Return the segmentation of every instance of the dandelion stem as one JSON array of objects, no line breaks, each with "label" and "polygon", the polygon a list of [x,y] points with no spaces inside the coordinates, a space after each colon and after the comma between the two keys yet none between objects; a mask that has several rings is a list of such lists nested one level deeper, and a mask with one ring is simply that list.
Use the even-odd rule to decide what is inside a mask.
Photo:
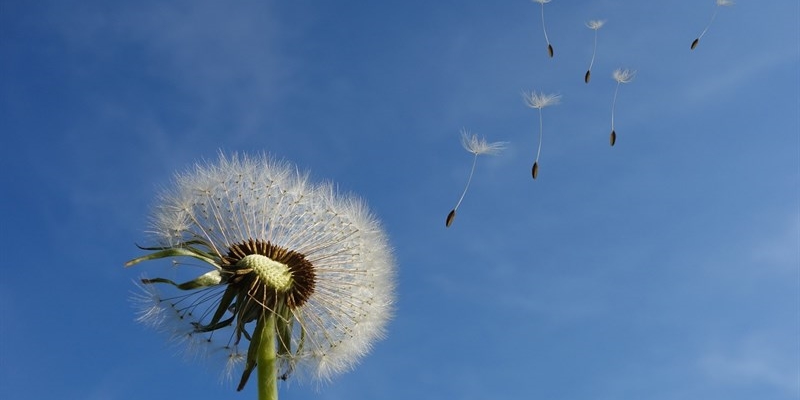
[{"label": "dandelion stem", "polygon": [[[594,32],[595,33],[594,38],[594,44],[593,51],[589,67],[588,68],[587,72],[592,70],[593,64],[595,60],[597,45],[597,38],[598,36],[597,29],[595,29]],[[585,82],[588,83],[588,77]]]},{"label": "dandelion stem", "polygon": [[542,145],[543,131],[542,113],[542,109],[538,107],[539,119],[539,140],[535,162],[538,162],[540,155]]},{"label": "dandelion stem", "polygon": [[546,42],[548,46],[548,51],[551,58],[553,57],[553,49],[550,43],[546,30],[545,22],[544,9],[544,3],[541,3],[541,15],[543,31]]},{"label": "dandelion stem", "polygon": [[617,97],[618,91],[620,84],[621,83],[617,82],[612,103],[611,118],[611,127],[613,132],[615,130],[614,121],[615,108]]},{"label": "dandelion stem", "polygon": [[463,192],[456,205],[454,208],[454,211],[458,209],[458,208],[462,202],[469,187],[473,176],[476,165],[477,159],[478,154],[476,152],[474,155],[471,171],[466,185]]},{"label": "dandelion stem", "polygon": [[704,36],[712,24],[716,16],[720,6],[716,6],[713,12],[709,22],[701,33],[697,38],[698,41]]},{"label": "dandelion stem", "polygon": [[257,361],[258,381],[258,400],[278,400],[277,381],[277,372],[276,363],[277,357],[275,345],[275,315],[272,311],[267,311],[258,319],[254,334],[259,336]]}]

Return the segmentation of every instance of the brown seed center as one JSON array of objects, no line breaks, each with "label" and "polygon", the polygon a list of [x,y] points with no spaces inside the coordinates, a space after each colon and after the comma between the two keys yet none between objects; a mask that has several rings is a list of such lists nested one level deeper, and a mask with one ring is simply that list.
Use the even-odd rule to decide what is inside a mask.
[{"label": "brown seed center", "polygon": [[[302,306],[314,292],[316,277],[315,269],[303,254],[275,245],[267,241],[251,239],[247,241],[231,245],[227,254],[224,258],[225,264],[223,268],[234,276],[230,280],[230,284],[240,286],[242,290],[246,290],[248,295],[265,307],[274,307],[278,297],[285,299],[285,305],[292,309]],[[247,257],[255,255],[263,256],[275,262],[286,266],[286,272],[289,276],[287,287],[276,288],[274,284],[262,279],[263,272],[258,267],[254,269],[248,266],[248,262],[239,262]]]}]

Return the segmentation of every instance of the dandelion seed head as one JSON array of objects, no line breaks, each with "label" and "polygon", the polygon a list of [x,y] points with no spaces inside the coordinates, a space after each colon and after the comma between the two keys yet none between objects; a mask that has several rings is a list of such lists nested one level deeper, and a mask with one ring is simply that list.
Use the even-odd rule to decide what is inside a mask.
[{"label": "dandelion seed head", "polygon": [[532,0],[532,1],[537,3],[544,4],[551,2],[553,0]]},{"label": "dandelion seed head", "polygon": [[495,142],[489,143],[483,138],[479,138],[477,134],[473,134],[462,128],[461,135],[461,143],[465,150],[476,155],[487,154],[494,155],[505,149],[507,142]]},{"label": "dandelion seed head", "polygon": [[635,70],[626,69],[622,69],[618,68],[613,73],[613,78],[619,83],[628,83],[632,81],[636,73]]},{"label": "dandelion seed head", "polygon": [[559,94],[553,94],[537,93],[535,90],[530,92],[523,92],[523,97],[527,105],[532,108],[539,109],[552,105],[556,105],[559,104],[562,96]]},{"label": "dandelion seed head", "polygon": [[734,4],[734,1],[732,0],[716,0],[716,5],[719,6],[730,6]]},{"label": "dandelion seed head", "polygon": [[[264,155],[252,157],[220,155],[218,161],[198,164],[191,171],[175,176],[174,185],[161,193],[151,219],[150,234],[158,249],[200,253],[212,270],[191,282],[179,284],[162,279],[144,280],[143,293],[137,296],[139,321],[169,333],[172,339],[188,347],[206,347],[208,352],[224,355],[223,368],[227,374],[241,367],[255,322],[263,312],[274,313],[278,325],[287,336],[278,338],[278,364],[285,376],[297,370],[298,376],[317,381],[325,381],[352,368],[385,333],[385,328],[393,312],[394,286],[394,258],[381,225],[362,200],[354,195],[337,193],[332,183],[314,183],[294,166]],[[169,299],[157,292],[153,283],[167,283],[182,290]],[[225,300],[229,290],[236,294],[236,301]],[[484,151],[494,150],[488,144]]]},{"label": "dandelion seed head", "polygon": [[604,25],[606,21],[604,20],[591,20],[586,23],[586,26],[590,29],[594,30],[598,30]]}]

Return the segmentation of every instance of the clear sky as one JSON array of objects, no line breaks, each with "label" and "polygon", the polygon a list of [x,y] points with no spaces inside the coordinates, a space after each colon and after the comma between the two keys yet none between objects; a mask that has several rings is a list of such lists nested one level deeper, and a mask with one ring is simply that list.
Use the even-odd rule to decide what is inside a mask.
[{"label": "clear sky", "polygon": [[[721,9],[696,49],[688,48],[712,17],[714,1],[555,0],[545,5],[546,28],[555,56],[549,59],[541,22],[541,5],[530,1],[136,1],[7,1],[0,1],[0,184],[3,188],[0,227],[3,277],[0,281],[0,391],[6,399],[255,399],[255,385],[238,394],[232,384],[219,383],[220,366],[183,359],[163,335],[137,323],[129,297],[141,272],[157,273],[157,264],[124,269],[122,263],[138,255],[155,195],[178,171],[223,152],[271,153],[364,198],[386,227],[398,262],[398,301],[389,334],[355,370],[320,388],[294,381],[280,387],[282,399],[795,399],[800,395],[800,214],[799,21],[797,0],[743,1]],[[480,156],[471,186],[451,227],[444,223],[465,185],[472,159],[459,142],[462,127],[508,146],[504,153]],[[522,91],[561,94],[561,104],[542,109],[544,134],[538,179],[531,180],[539,123],[537,110],[525,107]],[[615,68],[636,69],[635,79],[619,88],[615,114],[616,146],[608,146]],[[593,32],[584,23],[602,18],[591,83],[582,81],[592,54]]]}]

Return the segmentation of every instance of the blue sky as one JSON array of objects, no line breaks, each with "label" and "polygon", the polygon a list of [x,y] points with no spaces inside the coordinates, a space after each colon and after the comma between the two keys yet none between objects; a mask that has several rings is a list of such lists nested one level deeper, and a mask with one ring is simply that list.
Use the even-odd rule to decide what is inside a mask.
[{"label": "blue sky", "polygon": [[[136,323],[129,298],[139,273],[158,270],[147,264],[124,270],[123,263],[138,254],[156,192],[197,160],[215,158],[218,151],[269,152],[365,198],[388,230],[399,267],[397,311],[388,335],[356,369],[321,387],[295,382],[280,387],[282,399],[528,399],[796,399],[800,394],[800,108],[798,3],[792,0],[742,1],[722,9],[695,51],[688,48],[714,12],[714,1],[553,1],[545,5],[545,19],[556,57],[548,59],[538,4],[527,1],[263,1],[211,2],[0,1],[0,183],[4,189],[0,229],[5,277],[0,283],[0,391],[12,399],[66,398],[83,399],[255,399],[255,385],[237,394],[231,384],[218,384],[219,366],[185,361],[161,334]],[[464,186],[472,158],[458,143],[462,127],[509,146],[501,155],[480,157],[474,179],[452,227],[443,224]],[[562,94],[562,104],[544,109],[544,140],[538,180],[529,177],[538,133],[537,112],[523,105],[522,90]],[[620,88],[616,111],[617,145],[608,146],[614,68],[637,69],[636,79]],[[591,83],[584,84],[594,33],[583,25],[590,19],[604,19]]]}]

